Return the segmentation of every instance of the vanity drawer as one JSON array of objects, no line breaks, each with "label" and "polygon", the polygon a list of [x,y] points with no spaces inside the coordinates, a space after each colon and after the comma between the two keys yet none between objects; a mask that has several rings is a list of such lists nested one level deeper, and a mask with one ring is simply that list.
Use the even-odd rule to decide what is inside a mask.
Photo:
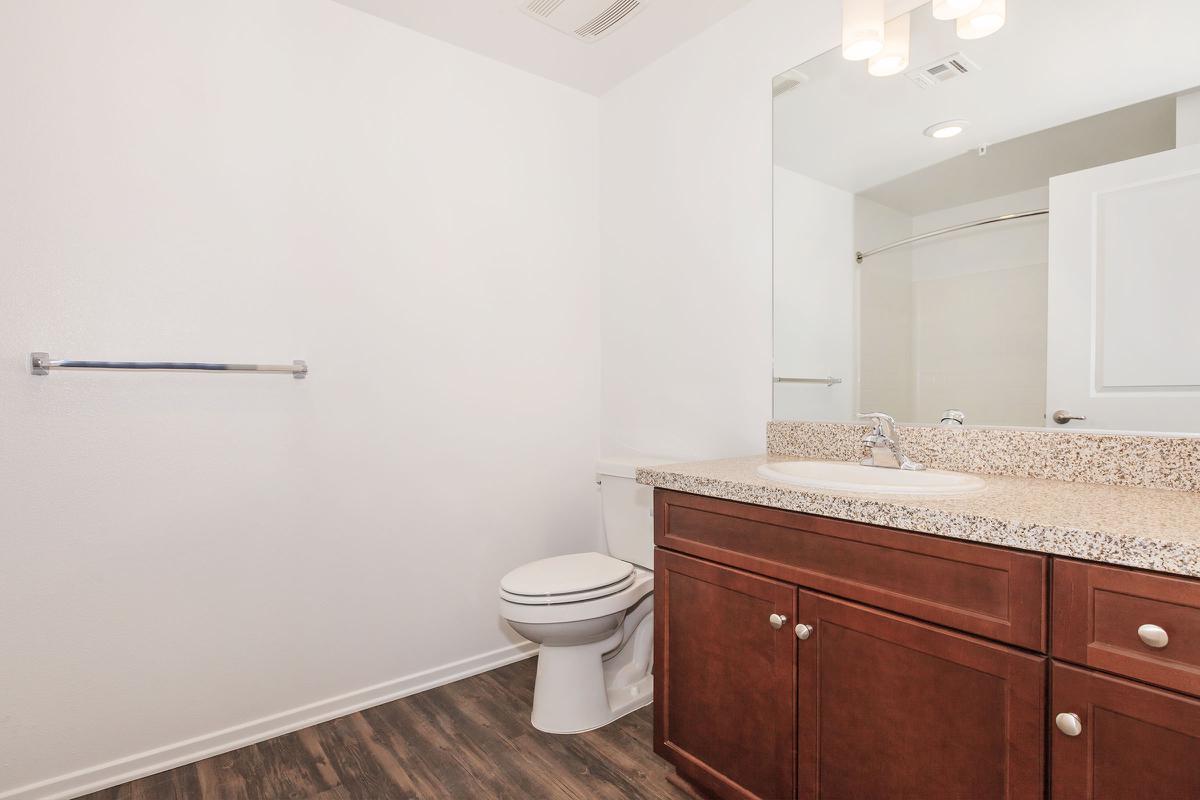
[{"label": "vanity drawer", "polygon": [[1200,696],[1200,581],[1055,558],[1053,568],[1052,655],[1059,658]]},{"label": "vanity drawer", "polygon": [[1045,614],[1047,558],[1043,556],[817,516],[659,489],[655,493],[655,545],[741,568],[856,601],[1045,653]]}]

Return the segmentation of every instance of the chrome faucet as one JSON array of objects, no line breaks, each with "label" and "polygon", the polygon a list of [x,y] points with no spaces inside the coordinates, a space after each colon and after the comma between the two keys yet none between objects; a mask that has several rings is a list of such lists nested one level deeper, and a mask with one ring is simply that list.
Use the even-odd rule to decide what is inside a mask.
[{"label": "chrome faucet", "polygon": [[879,412],[872,413],[859,413],[857,417],[874,420],[874,426],[871,432],[863,438],[863,444],[870,447],[870,456],[862,460],[862,465],[915,471],[925,469],[924,465],[909,459],[901,447],[897,424],[890,415]]}]

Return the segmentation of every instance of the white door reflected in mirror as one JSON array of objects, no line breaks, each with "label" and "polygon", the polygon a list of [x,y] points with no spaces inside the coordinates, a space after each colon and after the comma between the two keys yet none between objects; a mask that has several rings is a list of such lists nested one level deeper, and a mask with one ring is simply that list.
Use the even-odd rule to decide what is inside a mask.
[{"label": "white door reflected in mirror", "polygon": [[1200,337],[1200,317],[1190,299],[1200,296],[1200,270],[1195,269],[1200,248],[1200,227],[1195,224],[1200,205],[1200,143],[1050,179],[1054,213],[1050,221],[1048,315],[1047,412],[1060,423],[1058,408],[1067,408],[1088,427],[1097,424],[1110,429],[1188,431],[1194,427],[1200,403],[1200,361],[1192,353]]}]

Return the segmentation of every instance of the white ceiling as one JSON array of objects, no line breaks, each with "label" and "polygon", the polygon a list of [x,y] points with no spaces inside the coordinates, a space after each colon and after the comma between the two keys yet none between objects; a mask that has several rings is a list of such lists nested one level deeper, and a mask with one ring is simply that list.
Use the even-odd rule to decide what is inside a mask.
[{"label": "white ceiling", "polygon": [[914,216],[1047,185],[1054,176],[1172,149],[1176,146],[1176,99],[1169,95],[991,145],[983,158],[975,152],[964,153],[888,182],[862,191],[861,195],[883,205]]},{"label": "white ceiling", "polygon": [[[959,50],[979,65],[981,70],[929,89],[919,88],[902,75],[882,79],[868,76],[864,64],[845,61],[835,49],[798,67],[811,80],[775,100],[775,163],[854,193],[890,181],[988,144],[992,144],[1200,85],[1200,63],[1194,38],[1200,27],[1200,3],[1196,0],[1162,0],[1152,3],[1118,0],[1008,0],[1008,22],[1001,31],[983,40],[965,41],[956,38],[953,24],[934,21],[927,5],[912,11],[912,66],[917,67]],[[972,123],[962,136],[936,141],[921,134],[928,125],[959,117]]]},{"label": "white ceiling", "polygon": [[750,0],[649,0],[637,15],[605,37],[595,42],[581,42],[523,13],[516,0],[334,0],[349,6],[552,80],[598,96],[745,4]]}]

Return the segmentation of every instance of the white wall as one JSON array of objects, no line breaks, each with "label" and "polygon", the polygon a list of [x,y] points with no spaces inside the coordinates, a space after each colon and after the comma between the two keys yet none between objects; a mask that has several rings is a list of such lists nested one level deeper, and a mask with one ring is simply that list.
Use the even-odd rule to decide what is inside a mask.
[{"label": "white wall", "polygon": [[962,409],[971,424],[1038,426],[1043,424],[1046,378],[1046,314],[1047,264],[1041,263],[985,272],[971,272],[957,277],[913,282],[915,351],[917,358],[915,411],[910,419],[923,424],[936,424],[946,409]]},{"label": "white wall", "polygon": [[1195,144],[1200,144],[1200,89],[1179,96],[1176,100],[1176,147],[1182,147]]},{"label": "white wall", "polygon": [[854,251],[855,197],[848,192],[777,166],[774,171],[774,281],[773,285],[774,369],[777,376],[796,378],[839,377],[843,382],[832,386],[798,383],[778,383],[774,390],[774,414],[776,418],[839,421],[853,418],[857,389],[855,294],[856,271],[852,255]]},{"label": "white wall", "polygon": [[[1048,216],[1038,216],[970,229],[921,241],[911,246],[914,280],[930,280],[1009,268],[1019,265],[1046,263],[1048,243]],[[913,217],[913,233],[918,234],[976,220],[1009,213],[1047,208],[1049,204],[1049,186],[1036,188],[956,206]]]},{"label": "white wall", "polygon": [[[858,293],[860,394],[857,409],[867,413],[883,411],[902,421],[914,420],[915,379],[913,286],[912,281],[913,260],[911,247],[901,247],[867,257],[858,268]],[[854,217],[856,249],[863,252],[912,236],[913,218],[907,214],[860,196],[855,196]]]},{"label": "white wall", "polygon": [[[912,421],[935,424],[947,408],[963,409],[970,423],[1027,426],[1042,426],[1046,391],[1048,218],[1044,216],[971,229],[917,243],[912,247],[915,395]],[[912,223],[915,234],[1002,214],[1049,207],[1048,186],[918,215]]]},{"label": "white wall", "polygon": [[[597,546],[593,471],[600,399],[596,295],[598,101],[325,0],[41,0],[0,3],[0,105],[8,110],[0,156],[0,501],[0,798],[63,795],[368,704],[526,652],[497,617],[495,592],[502,572],[530,559]],[[43,349],[58,357],[310,362],[312,377],[69,373],[30,377],[26,353]]]},{"label": "white wall", "polygon": [[[601,107],[601,218],[605,246],[602,283],[604,429],[609,445],[698,457],[761,452],[771,408],[771,145],[771,77],[836,45],[840,35],[840,4],[835,0],[756,0],[604,95]],[[919,2],[904,0],[887,4],[893,14],[914,8]]]}]

